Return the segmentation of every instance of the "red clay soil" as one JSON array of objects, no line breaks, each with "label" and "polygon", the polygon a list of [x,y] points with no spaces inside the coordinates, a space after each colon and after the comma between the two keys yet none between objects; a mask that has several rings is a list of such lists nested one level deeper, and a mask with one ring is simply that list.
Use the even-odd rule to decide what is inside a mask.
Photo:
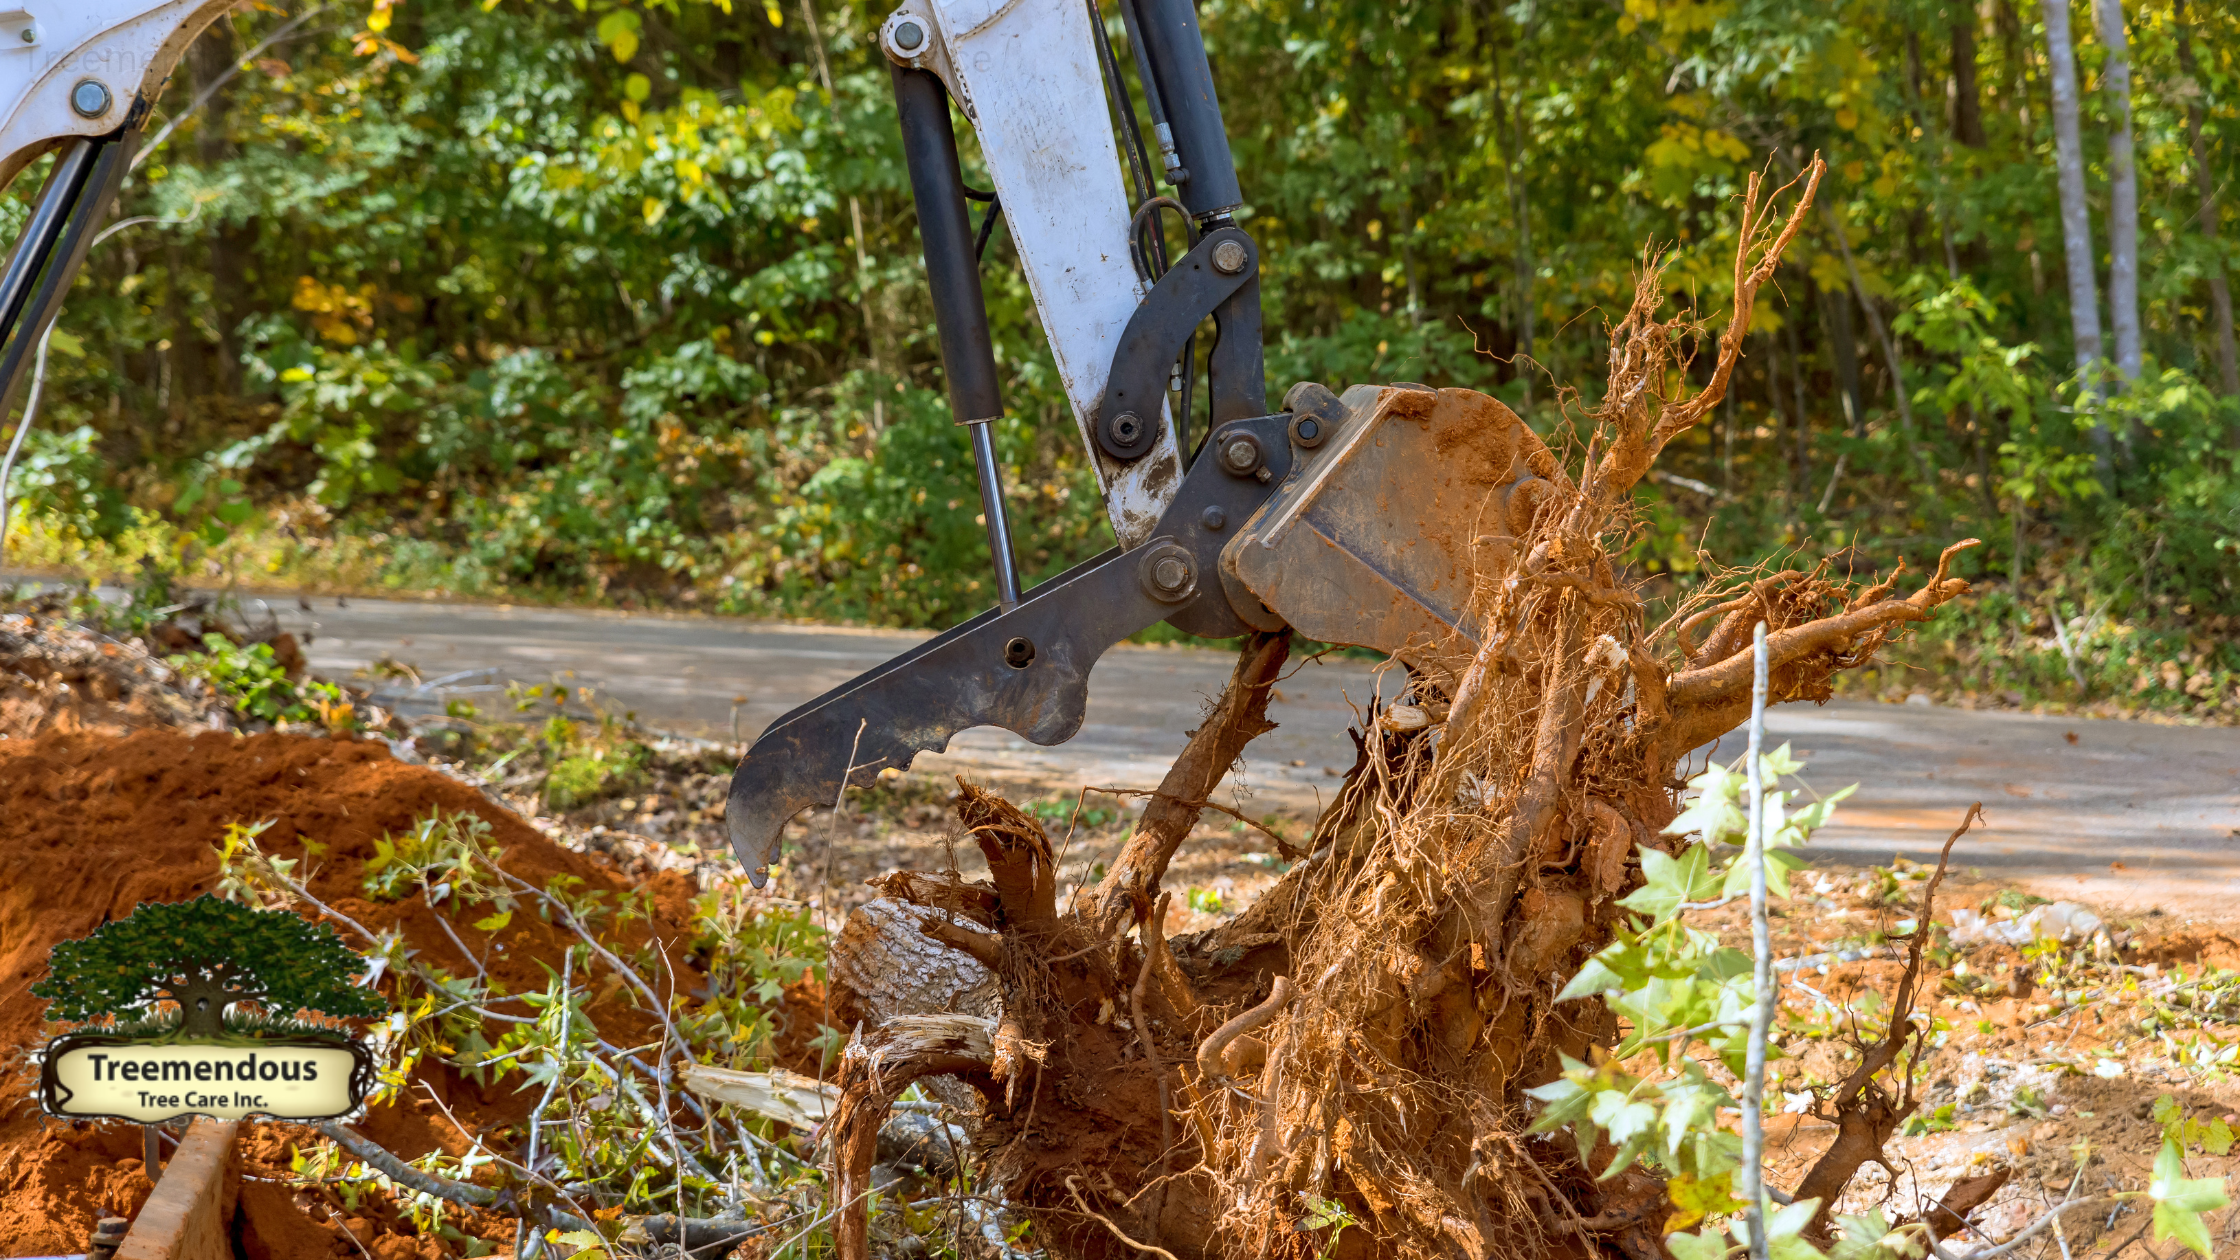
[{"label": "red clay soil", "polygon": [[[138,1126],[49,1120],[31,1097],[35,1080],[26,1053],[44,1034],[43,1003],[28,994],[55,943],[86,934],[146,901],[180,901],[214,889],[219,874],[214,847],[229,822],[273,821],[261,842],[279,857],[306,857],[299,836],[326,846],[322,856],[300,865],[317,897],[376,932],[398,927],[423,960],[462,975],[473,971],[418,897],[391,904],[366,901],[359,880],[378,838],[405,830],[432,810],[471,812],[489,821],[506,869],[538,886],[563,873],[619,894],[627,882],[592,858],[563,849],[468,786],[429,770],[396,762],[383,743],[298,736],[146,731],[119,738],[74,733],[0,742],[0,1051],[13,1070],[0,1080],[0,1256],[80,1252],[97,1215],[136,1212],[151,1187],[140,1166]],[[333,1198],[251,1181],[243,1201],[243,1251],[252,1256],[358,1255],[342,1225],[378,1260],[451,1255],[433,1237],[419,1237],[384,1204],[335,1219]],[[484,1087],[439,1067],[405,1101],[369,1112],[359,1131],[408,1159],[438,1148],[462,1154],[470,1144],[427,1096],[432,1090],[466,1126],[479,1130],[517,1122],[531,1106],[516,1077]],[[453,927],[509,992],[542,989],[564,941],[560,930],[524,910],[503,933],[502,953],[461,914]],[[655,930],[681,960],[694,887],[674,871],[654,878]],[[287,1175],[287,1144],[305,1133],[290,1126],[256,1125],[244,1153],[250,1174]],[[642,1041],[649,1022],[611,985],[591,1012],[610,1042]],[[511,1226],[490,1218],[459,1225],[511,1241]],[[337,925],[353,947],[365,944]]]}]

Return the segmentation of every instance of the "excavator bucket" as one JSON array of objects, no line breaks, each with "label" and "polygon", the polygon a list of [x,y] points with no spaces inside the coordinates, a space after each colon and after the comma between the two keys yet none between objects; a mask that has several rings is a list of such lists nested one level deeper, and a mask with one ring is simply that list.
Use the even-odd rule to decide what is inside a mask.
[{"label": "excavator bucket", "polygon": [[1380,650],[1434,676],[1459,672],[1478,648],[1479,633],[1468,617],[1474,575],[1528,533],[1534,513],[1554,495],[1552,458],[1536,436],[1500,401],[1468,389],[1356,385],[1323,411],[1330,430],[1314,450],[1302,452],[1290,476],[1222,550],[1221,576],[1234,604],[1240,587],[1265,611],[1264,629],[1286,623],[1307,638]]}]

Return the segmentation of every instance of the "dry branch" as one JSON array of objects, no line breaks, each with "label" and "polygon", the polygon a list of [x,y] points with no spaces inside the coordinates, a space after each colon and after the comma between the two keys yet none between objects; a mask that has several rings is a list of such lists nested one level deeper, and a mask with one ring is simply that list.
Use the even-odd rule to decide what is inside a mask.
[{"label": "dry branch", "polygon": [[1247,639],[1225,692],[1166,774],[1118,860],[1089,896],[1082,917],[1096,937],[1107,937],[1122,924],[1148,915],[1158,884],[1171,858],[1197,822],[1202,808],[1251,740],[1275,726],[1265,718],[1270,695],[1289,651],[1290,633],[1256,633]]},{"label": "dry branch", "polygon": [[1913,1003],[1920,989],[1926,947],[1932,936],[1931,919],[1935,894],[1945,875],[1952,847],[1981,817],[1982,803],[1973,804],[1943,846],[1936,869],[1925,890],[1908,947],[1907,961],[1891,1001],[1887,1033],[1872,1047],[1863,1048],[1858,1065],[1830,1091],[1828,1100],[1836,1110],[1831,1118],[1839,1127],[1835,1140],[1793,1191],[1794,1200],[1819,1199],[1820,1206],[1807,1232],[1823,1237],[1839,1196],[1861,1167],[1870,1161],[1889,1168],[1883,1149],[1898,1127],[1915,1108],[1910,1072],[1899,1071],[1896,1090],[1885,1090],[1874,1079],[1892,1066],[1910,1039],[1919,1044],[1929,1030],[1913,1026]]}]

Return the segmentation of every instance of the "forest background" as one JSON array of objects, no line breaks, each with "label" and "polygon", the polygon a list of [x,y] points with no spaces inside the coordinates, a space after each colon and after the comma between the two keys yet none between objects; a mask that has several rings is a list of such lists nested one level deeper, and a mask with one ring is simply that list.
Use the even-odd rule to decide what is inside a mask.
[{"label": "forest background", "polygon": [[[1961,562],[1983,593],[1859,685],[1894,698],[1925,688],[1965,702],[2240,720],[2240,405],[2228,287],[2240,153],[2240,9],[2196,0],[1530,0],[1202,0],[1200,12],[1265,268],[1271,397],[1299,379],[1468,385],[1502,396],[1543,433],[1575,439],[1646,241],[1672,253],[1672,298],[1716,314],[1731,286],[1733,199],[1749,171],[1830,161],[1820,212],[1756,323],[1730,402],[1672,449],[1640,495],[1631,576],[1668,601],[1722,564],[1920,565],[1959,536],[1987,541]],[[201,38],[167,91],[113,227],[90,256],[44,355],[36,423],[15,470],[7,562],[167,588],[185,582],[564,600],[941,628],[980,611],[992,589],[966,437],[949,418],[884,60],[869,41],[886,8],[837,0],[257,0]],[[1109,546],[1110,534],[1009,241],[998,226],[982,264],[1009,411],[998,430],[1022,568],[1038,579]],[[42,173],[34,168],[0,209],[19,225]],[[1102,15],[1132,77],[1117,10]],[[986,186],[961,117],[970,182]]]}]

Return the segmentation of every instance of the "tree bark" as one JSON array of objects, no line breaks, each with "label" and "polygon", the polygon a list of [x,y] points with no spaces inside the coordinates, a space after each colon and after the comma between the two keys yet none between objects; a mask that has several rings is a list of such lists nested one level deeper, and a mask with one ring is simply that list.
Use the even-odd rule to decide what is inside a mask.
[{"label": "tree bark", "polygon": [[1844,412],[1845,426],[1854,438],[1864,437],[1865,419],[1855,326],[1852,318],[1851,299],[1847,291],[1821,290],[1820,294],[1828,339],[1832,349],[1840,392],[1839,400]]},{"label": "tree bark", "polygon": [[2228,396],[2240,395],[2240,353],[2236,355],[2233,304],[2222,253],[2213,178],[2209,169],[2203,131],[2203,111],[2200,104],[2201,74],[2193,51],[2189,24],[2186,18],[2186,0],[2173,0],[2177,57],[2181,70],[2195,85],[2187,106],[2187,123],[2194,176],[2199,202],[2197,219],[2201,233],[2210,246],[2211,262],[2208,279],[2214,325],[2212,332],[2222,392]]},{"label": "tree bark", "polygon": [[1955,16],[1951,28],[1951,72],[1953,91],[1951,126],[1953,137],[1958,143],[1973,148],[1983,148],[1986,144],[1981,115],[1980,91],[1976,62],[1976,12],[1971,0],[1957,0]]},{"label": "tree bark", "polygon": [[2116,367],[2126,383],[2136,379],[2144,367],[2138,291],[2138,189],[2134,147],[2129,56],[2123,0],[2094,0],[2100,35],[2108,50],[2102,78],[2113,126],[2109,139],[2110,200],[2109,221],[2110,249],[2109,298]]},{"label": "tree bark", "polygon": [[[1801,312],[1794,310],[1786,328],[1791,372],[1793,433],[1792,480],[1800,517],[1804,503],[1809,502],[1812,480],[1810,438],[1810,417],[1807,402],[1807,376],[1801,338]],[[1803,279],[1806,303],[1812,301],[1813,287],[1808,273]]]},{"label": "tree bark", "polygon": [[[2091,370],[2103,356],[2103,339],[2099,314],[2094,252],[2086,190],[2079,117],[2079,93],[2070,28],[2069,0],[2041,0],[2047,44],[2055,137],[2055,160],[2069,295],[2074,357],[2079,370]],[[2096,440],[2105,441],[2105,429],[2095,429]]]},{"label": "tree bark", "polygon": [[[240,346],[234,331],[249,312],[246,267],[255,245],[253,227],[224,218],[208,236],[207,270],[211,287],[211,311],[217,345],[206,352],[200,337],[191,335],[191,323],[182,324],[172,335],[181,346],[192,345],[196,354],[209,353],[211,361],[203,376],[211,393],[232,397],[239,383]],[[213,90],[195,124],[195,159],[209,178],[215,178],[217,168],[233,156],[234,147],[229,133],[230,107],[235,85],[229,80]],[[221,18],[193,43],[187,60],[191,81],[197,95],[227,76],[232,70],[235,47],[233,22]]]}]

